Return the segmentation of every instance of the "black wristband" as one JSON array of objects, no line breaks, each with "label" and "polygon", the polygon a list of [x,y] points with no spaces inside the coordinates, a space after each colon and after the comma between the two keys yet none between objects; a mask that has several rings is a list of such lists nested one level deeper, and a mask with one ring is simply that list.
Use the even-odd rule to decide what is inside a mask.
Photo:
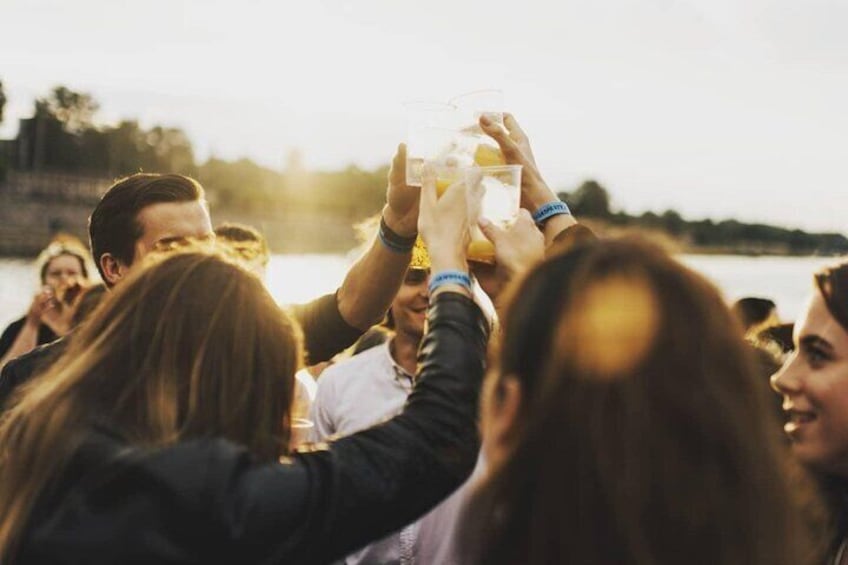
[{"label": "black wristband", "polygon": [[381,216],[379,232],[379,236],[382,242],[388,247],[394,250],[401,251],[411,251],[414,246],[417,239],[417,234],[405,237],[398,234],[392,230],[385,221],[384,217]]}]

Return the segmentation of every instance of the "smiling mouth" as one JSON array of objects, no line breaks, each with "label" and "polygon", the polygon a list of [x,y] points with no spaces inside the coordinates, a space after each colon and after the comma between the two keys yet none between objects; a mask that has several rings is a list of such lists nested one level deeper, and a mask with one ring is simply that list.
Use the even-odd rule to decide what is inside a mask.
[{"label": "smiling mouth", "polygon": [[788,420],[784,427],[785,432],[790,434],[799,430],[803,426],[816,420],[817,416],[814,412],[795,410],[787,410],[786,412]]}]

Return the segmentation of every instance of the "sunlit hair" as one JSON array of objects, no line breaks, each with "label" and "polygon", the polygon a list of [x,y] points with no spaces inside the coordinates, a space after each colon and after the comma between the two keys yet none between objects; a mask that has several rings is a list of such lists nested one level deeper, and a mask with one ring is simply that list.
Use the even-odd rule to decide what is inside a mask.
[{"label": "sunlit hair", "polygon": [[39,495],[59,476],[94,425],[123,436],[131,446],[154,449],[191,438],[222,437],[244,445],[260,460],[273,460],[287,452],[295,372],[301,361],[301,335],[296,322],[279,308],[257,277],[220,255],[189,250],[164,256],[150,255],[145,266],[112,292],[70,341],[67,350],[44,375],[37,378],[18,395],[0,424],[0,555],[7,559]]},{"label": "sunlit hair", "polygon": [[742,324],[748,338],[755,337],[758,333],[779,322],[776,316],[776,304],[771,300],[766,298],[754,297],[745,297],[736,301],[733,305],[731,309],[733,313]]},{"label": "sunlit hair", "polygon": [[131,265],[135,257],[135,244],[143,235],[143,229],[137,219],[139,213],[148,206],[161,203],[204,201],[204,190],[197,181],[182,175],[170,174],[136,173],[115,182],[102,197],[89,218],[89,232],[91,252],[96,266],[103,280],[109,284],[102,270],[100,259],[107,252],[126,265]]},{"label": "sunlit hair", "polygon": [[801,492],[790,479],[789,456],[779,441],[780,427],[769,407],[766,387],[758,378],[739,329],[714,286],[652,245],[630,239],[586,243],[540,264],[513,289],[505,317],[502,343],[489,378],[487,402],[497,403],[503,396],[506,375],[521,382],[521,402],[510,454],[474,494],[463,522],[468,563],[580,563],[640,564],[679,563],[790,564],[809,563],[814,552],[804,529],[814,512],[799,512]]},{"label": "sunlit hair", "polygon": [[815,276],[815,281],[818,288],[824,299],[828,309],[831,314],[847,333],[848,331],[848,261],[845,261],[824,269],[818,272]]},{"label": "sunlit hair", "polygon": [[226,253],[230,254],[235,258],[250,263],[255,262],[264,267],[270,261],[270,251],[265,237],[256,229],[248,225],[235,223],[224,223],[214,229],[218,243]]},{"label": "sunlit hair", "polygon": [[89,254],[81,242],[75,237],[62,235],[57,237],[41,252],[36,260],[39,271],[40,281],[43,286],[46,282],[46,275],[52,260],[62,256],[69,256],[78,260],[83,278],[88,279],[88,266]]}]

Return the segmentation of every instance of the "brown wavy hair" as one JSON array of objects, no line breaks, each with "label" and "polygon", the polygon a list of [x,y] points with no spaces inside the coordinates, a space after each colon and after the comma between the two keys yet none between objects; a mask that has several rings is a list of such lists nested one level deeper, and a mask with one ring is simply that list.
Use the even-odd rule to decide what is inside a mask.
[{"label": "brown wavy hair", "polygon": [[301,334],[295,321],[279,309],[258,278],[218,254],[190,251],[151,259],[152,264],[136,272],[101,304],[70,342],[67,351],[43,374],[23,389],[0,424],[0,555],[8,559],[38,496],[57,478],[96,423],[116,431],[132,446],[154,449],[192,438],[219,437],[247,446],[259,460],[273,460],[287,453],[295,372],[301,361]]},{"label": "brown wavy hair", "polygon": [[820,554],[809,532],[822,518],[810,487],[797,481],[789,453],[780,440],[780,428],[740,330],[715,287],[656,247],[637,240],[627,239],[582,244],[537,266],[513,290],[505,317],[502,343],[489,376],[492,403],[502,394],[505,375],[521,382],[521,403],[510,456],[491,472],[472,497],[463,524],[464,562],[492,565],[522,563],[656,564],[661,563],[793,564],[814,562]]}]

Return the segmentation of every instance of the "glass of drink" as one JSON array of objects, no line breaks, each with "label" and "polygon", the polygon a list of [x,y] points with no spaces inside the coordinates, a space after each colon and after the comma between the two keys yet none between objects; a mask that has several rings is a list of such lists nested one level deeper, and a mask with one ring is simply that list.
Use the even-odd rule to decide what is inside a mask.
[{"label": "glass of drink", "polygon": [[494,122],[503,125],[504,98],[503,91],[496,89],[487,89],[474,91],[453,98],[448,102],[455,107],[464,151],[468,154],[475,164],[482,167],[506,165],[506,163],[502,153],[494,141],[483,133],[479,125],[479,118],[484,115]]},{"label": "glass of drink", "polygon": [[456,107],[450,104],[430,102],[412,102],[406,104],[408,124],[406,174],[406,183],[411,186],[421,186],[421,179],[424,161],[438,161],[452,152],[456,142],[457,133],[456,126]]},{"label": "glass of drink", "polygon": [[[487,166],[477,168],[482,174],[481,182],[483,189],[483,195],[479,215],[504,228],[512,224],[515,220],[519,211],[521,188],[521,165],[504,165],[500,166]],[[495,251],[493,243],[486,237],[477,225],[478,217],[470,218],[471,228],[471,241],[468,248],[468,260],[491,264],[495,264]],[[466,169],[466,179],[471,170]]]},{"label": "glass of drink", "polygon": [[290,447],[290,451],[294,451],[302,445],[311,441],[311,436],[314,424],[311,420],[304,418],[296,417],[291,420],[290,440],[289,443]]}]

